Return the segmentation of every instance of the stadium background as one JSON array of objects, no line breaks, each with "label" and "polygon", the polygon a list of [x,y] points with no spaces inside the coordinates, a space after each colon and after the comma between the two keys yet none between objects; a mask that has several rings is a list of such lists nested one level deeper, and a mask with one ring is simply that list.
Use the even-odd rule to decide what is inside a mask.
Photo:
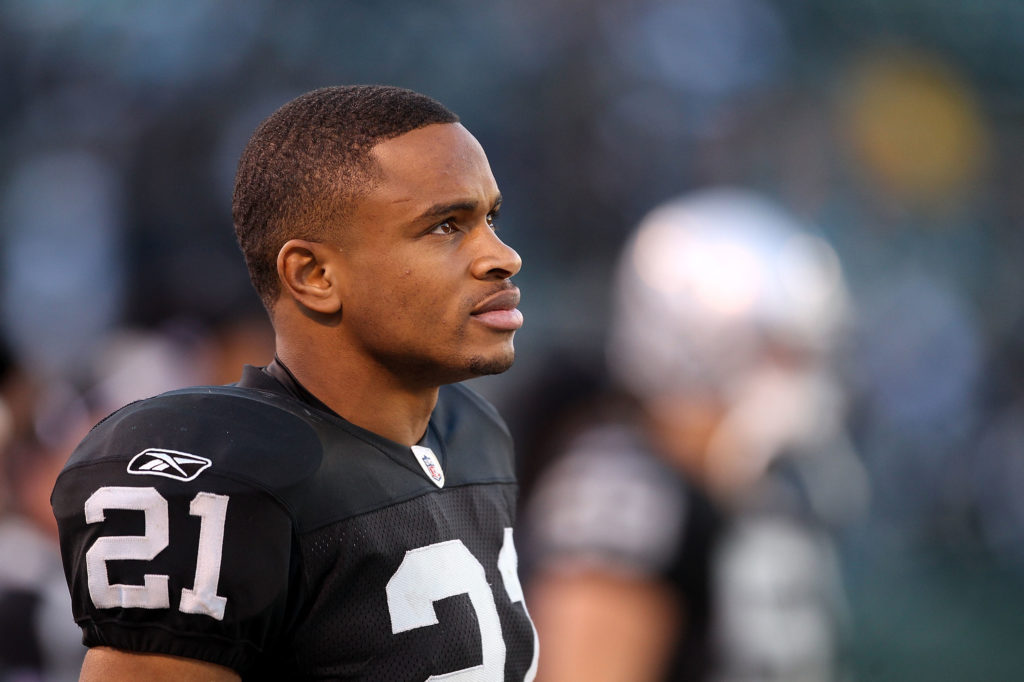
[{"label": "stadium background", "polygon": [[237,155],[256,122],[296,94],[328,83],[385,82],[424,91],[450,106],[483,144],[505,197],[502,236],[522,253],[525,327],[517,338],[519,361],[506,376],[476,382],[523,435],[540,405],[551,406],[553,378],[587,377],[601,361],[611,265],[629,230],[653,204],[687,190],[721,184],[755,188],[778,201],[833,241],[849,279],[857,316],[842,359],[853,399],[852,428],[872,484],[871,514],[842,540],[854,635],[856,680],[1020,680],[1024,667],[1024,391],[1024,7],[1013,0],[524,0],[520,2],[274,2],[2,0],[0,10],[0,315],[5,377],[28,378],[30,398],[6,391],[13,424],[28,423],[39,441],[58,452],[71,436],[69,412],[194,379],[232,381],[233,358],[264,346],[266,331],[230,231],[230,194]]}]

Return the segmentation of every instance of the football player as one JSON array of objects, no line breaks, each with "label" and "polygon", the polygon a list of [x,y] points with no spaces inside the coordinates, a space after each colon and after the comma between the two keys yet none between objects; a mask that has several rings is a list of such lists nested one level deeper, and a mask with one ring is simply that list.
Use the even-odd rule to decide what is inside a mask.
[{"label": "football player", "polygon": [[580,428],[539,482],[529,508],[531,577],[528,587],[538,628],[547,645],[541,658],[541,678],[561,682],[650,682],[662,680],[714,680],[718,682],[825,682],[833,678],[840,619],[832,548],[825,530],[863,505],[864,476],[850,450],[841,421],[842,396],[829,362],[847,312],[845,289],[834,251],[779,207],[752,192],[723,188],[699,191],[657,206],[632,234],[618,264],[608,358],[609,371],[624,394]]},{"label": "football player", "polygon": [[457,381],[507,370],[514,358],[513,336],[523,322],[513,281],[522,261],[495,231],[502,198],[481,145],[442,104],[418,93],[383,85],[316,89],[284,105],[258,127],[241,156],[232,206],[235,228],[255,288],[269,313],[276,336],[276,358],[266,367],[246,366],[237,384],[179,390],[130,404],[99,423],[74,451],[51,494],[76,618],[88,647],[82,680],[532,680],[539,646],[520,589],[512,534],[516,491],[509,433],[494,408]]}]

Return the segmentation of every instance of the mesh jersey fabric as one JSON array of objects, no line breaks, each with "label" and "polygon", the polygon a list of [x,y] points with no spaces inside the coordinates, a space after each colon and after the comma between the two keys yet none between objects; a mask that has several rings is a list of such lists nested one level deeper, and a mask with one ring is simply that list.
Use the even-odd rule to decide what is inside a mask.
[{"label": "mesh jersey fabric", "polygon": [[76,449],[57,482],[51,499],[60,531],[61,548],[75,616],[87,645],[192,657],[232,667],[246,680],[416,680],[463,671],[466,679],[523,680],[535,669],[536,641],[518,583],[513,535],[516,491],[509,433],[493,408],[466,386],[443,386],[421,446],[430,448],[446,475],[443,489],[434,484],[409,449],[351,424],[258,368],[247,367],[238,385],[184,389],[129,405],[98,424]]}]

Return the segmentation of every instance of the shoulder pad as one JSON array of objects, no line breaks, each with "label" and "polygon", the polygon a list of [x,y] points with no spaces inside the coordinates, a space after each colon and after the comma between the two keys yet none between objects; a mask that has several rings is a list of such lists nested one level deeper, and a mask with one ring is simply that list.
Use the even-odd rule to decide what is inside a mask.
[{"label": "shoulder pad", "polygon": [[126,406],[99,422],[70,456],[66,469],[102,462],[122,460],[129,473],[185,478],[192,475],[207,476],[219,475],[259,483],[262,487],[278,488],[287,486],[311,474],[319,465],[323,450],[314,425],[322,418],[298,402],[268,391],[230,387],[199,387],[170,392]]}]

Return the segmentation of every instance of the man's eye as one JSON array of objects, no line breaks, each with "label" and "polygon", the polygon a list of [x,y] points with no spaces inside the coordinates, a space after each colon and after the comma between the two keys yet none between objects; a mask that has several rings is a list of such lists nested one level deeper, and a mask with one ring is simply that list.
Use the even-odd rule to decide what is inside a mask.
[{"label": "man's eye", "polygon": [[493,211],[487,215],[486,220],[488,225],[493,229],[498,229],[498,221],[499,215],[498,211]]},{"label": "man's eye", "polygon": [[453,220],[449,219],[442,222],[437,225],[431,230],[431,234],[450,235],[457,231],[457,227]]}]

